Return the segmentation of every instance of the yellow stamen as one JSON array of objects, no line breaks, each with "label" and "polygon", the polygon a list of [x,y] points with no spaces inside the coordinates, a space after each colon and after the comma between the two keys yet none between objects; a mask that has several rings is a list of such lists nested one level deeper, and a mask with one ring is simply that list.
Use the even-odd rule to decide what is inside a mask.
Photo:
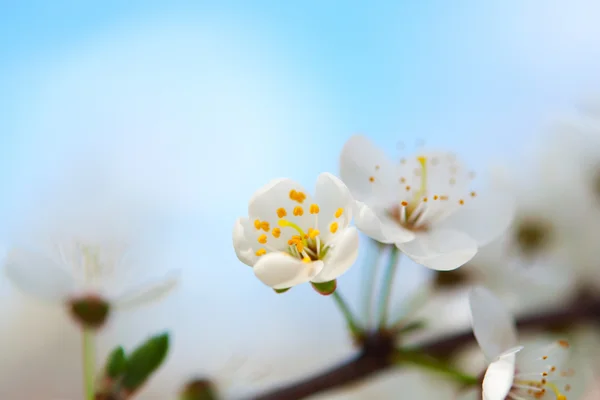
[{"label": "yellow stamen", "polygon": [[275,238],[279,238],[281,234],[281,230],[280,229],[276,227],[277,228],[273,228],[272,233],[272,234]]},{"label": "yellow stamen", "polygon": [[320,210],[318,205],[316,204],[312,204],[309,209],[310,214],[318,214]]},{"label": "yellow stamen", "polygon": [[263,234],[258,237],[258,242],[262,244],[266,244],[267,242],[267,236],[264,234]]},{"label": "yellow stamen", "polygon": [[333,222],[332,224],[331,222],[330,228],[330,232],[334,234],[335,233],[337,232],[338,228],[338,224],[337,222]]},{"label": "yellow stamen", "polygon": [[257,250],[255,254],[257,255],[255,256],[261,256],[265,254],[266,254],[266,250],[261,248],[262,249]]},{"label": "yellow stamen", "polygon": [[278,209],[277,210],[277,214],[278,218],[282,218],[286,216],[287,214],[286,210],[284,208],[280,208]]},{"label": "yellow stamen", "polygon": [[338,218],[343,214],[343,210],[342,208],[338,208],[335,213],[335,217]]},{"label": "yellow stamen", "polygon": [[270,229],[270,224],[268,222],[264,221],[262,221],[261,224],[261,229],[266,232],[268,232]]},{"label": "yellow stamen", "polygon": [[304,257],[303,257],[302,261],[305,263],[310,263],[311,261],[310,257],[306,256]]},{"label": "yellow stamen", "polygon": [[304,212],[303,208],[299,206],[296,206],[293,210],[293,215],[296,216],[302,216]]},{"label": "yellow stamen", "polygon": [[254,226],[258,231],[261,227],[261,221],[258,219],[257,218],[254,222]]},{"label": "yellow stamen", "polygon": [[320,233],[320,231],[319,230],[310,228],[308,232],[308,237],[311,239],[315,239]]}]

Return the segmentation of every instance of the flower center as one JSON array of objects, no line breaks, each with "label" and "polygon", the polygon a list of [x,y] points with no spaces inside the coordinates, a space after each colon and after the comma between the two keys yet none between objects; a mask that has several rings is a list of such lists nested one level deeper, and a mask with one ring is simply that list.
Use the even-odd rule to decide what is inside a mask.
[{"label": "flower center", "polygon": [[[272,228],[268,221],[254,220],[254,227],[259,233],[257,240],[264,247],[257,250],[255,254],[260,257],[268,252],[280,252],[297,258],[306,263],[325,259],[331,245],[325,243],[319,230],[319,215],[321,211],[319,205],[315,203],[311,204],[307,210],[308,214],[305,218],[305,208],[302,206],[307,197],[303,192],[291,190],[288,197],[297,204],[292,207],[279,207],[275,211],[278,218],[276,227]],[[341,225],[345,224],[346,215],[343,208],[338,208],[331,217],[331,222],[326,226],[330,234],[335,236]],[[295,233],[283,236],[282,229],[290,229]],[[289,212],[293,217],[297,217],[298,223],[286,218]],[[305,229],[299,225],[311,226]]]},{"label": "flower center", "polygon": [[552,225],[548,222],[542,219],[536,218],[524,218],[516,224],[514,234],[515,240],[522,254],[526,256],[532,256],[541,251],[548,245],[552,238]]},{"label": "flower center", "polygon": [[[571,390],[571,386],[567,381],[575,375],[575,371],[570,369],[559,371],[556,366],[547,364],[543,372],[529,373],[524,373],[521,371],[515,371],[515,377],[512,388],[507,397],[507,400],[529,400],[553,398],[556,400],[568,400],[566,393]],[[548,349],[550,353],[557,351],[566,351],[569,347],[569,343],[564,340],[559,340]],[[549,355],[551,354],[547,353],[539,358],[540,361],[550,361]]]}]

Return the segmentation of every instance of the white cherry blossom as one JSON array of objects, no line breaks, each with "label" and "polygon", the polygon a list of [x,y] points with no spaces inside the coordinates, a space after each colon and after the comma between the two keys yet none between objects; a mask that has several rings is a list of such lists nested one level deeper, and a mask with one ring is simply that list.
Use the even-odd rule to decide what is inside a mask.
[{"label": "white cherry blossom", "polygon": [[474,176],[454,154],[446,152],[423,152],[396,162],[392,161],[366,137],[358,135],[349,139],[342,150],[340,164],[341,177],[358,203],[355,221],[358,228],[373,239],[385,243],[394,243],[403,252],[416,262],[436,270],[451,270],[460,267],[475,255],[479,246],[485,245],[501,234],[510,225],[513,214],[514,202],[508,193],[490,188],[478,194],[469,187]]},{"label": "white cherry blossom", "polygon": [[322,173],[317,180],[314,198],[298,183],[289,179],[275,179],[256,192],[249,202],[248,217],[237,219],[233,231],[233,245],[239,260],[252,267],[256,277],[266,285],[278,290],[286,289],[299,284],[308,282],[319,283],[330,282],[347,271],[357,258],[359,237],[357,229],[350,226],[354,202],[344,183],[330,173]]},{"label": "white cherry blossom", "polygon": [[[98,299],[113,307],[122,309],[141,305],[162,298],[174,289],[178,281],[178,275],[176,270],[146,282],[139,282],[139,267],[148,267],[148,264],[138,265],[140,260],[133,258],[130,246],[124,242],[113,240],[100,240],[88,238],[74,238],[60,235],[60,239],[38,243],[15,246],[8,253],[4,261],[4,272],[16,287],[29,295],[51,303],[67,304],[82,299]],[[134,284],[130,285],[132,277]]]},{"label": "white cherry blossom", "polygon": [[474,335],[489,364],[485,373],[482,386],[483,400],[534,400],[538,399],[549,400],[568,400],[573,389],[580,384],[579,377],[584,376],[568,366],[570,354],[569,350],[570,346],[566,340],[557,340],[546,346],[523,346],[519,344],[514,318],[505,307],[491,292],[481,287],[472,289],[469,297]]}]

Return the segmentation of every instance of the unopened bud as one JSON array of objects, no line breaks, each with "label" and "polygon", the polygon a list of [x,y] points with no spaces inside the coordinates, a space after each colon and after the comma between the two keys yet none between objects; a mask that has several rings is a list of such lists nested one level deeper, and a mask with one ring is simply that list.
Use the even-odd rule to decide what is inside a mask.
[{"label": "unopened bud", "polygon": [[213,384],[210,380],[206,379],[197,379],[188,383],[180,394],[180,400],[217,400],[216,390]]},{"label": "unopened bud", "polygon": [[109,303],[99,297],[90,295],[80,298],[72,299],[69,303],[70,312],[77,322],[81,323],[84,327],[96,329],[100,328],[104,323],[109,315],[110,309]]}]

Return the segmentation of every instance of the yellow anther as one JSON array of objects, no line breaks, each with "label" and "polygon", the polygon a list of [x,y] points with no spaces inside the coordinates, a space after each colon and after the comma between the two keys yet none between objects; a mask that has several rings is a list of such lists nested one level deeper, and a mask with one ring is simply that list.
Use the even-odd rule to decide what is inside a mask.
[{"label": "yellow anther", "polygon": [[411,190],[411,186],[409,185],[407,185],[405,189],[407,190],[405,191],[410,191]]},{"label": "yellow anther", "polygon": [[262,248],[258,250],[257,250],[255,254],[257,255],[255,256],[261,256],[266,254],[266,250]]},{"label": "yellow anther", "polygon": [[281,230],[277,227],[272,229],[272,234],[275,238],[279,238],[281,234]]},{"label": "yellow anther", "polygon": [[375,180],[376,179],[372,176],[370,176],[369,179],[370,182],[374,182]]},{"label": "yellow anther", "polygon": [[295,244],[296,246],[296,248],[300,254],[301,253],[304,251],[304,244],[300,241]]},{"label": "yellow anther", "polygon": [[258,219],[257,218],[254,222],[254,225],[257,230],[259,230],[261,227],[261,221]]},{"label": "yellow anther", "polygon": [[289,198],[292,200],[296,200],[298,193],[296,190],[292,189],[289,194]]},{"label": "yellow anther", "polygon": [[309,209],[310,214],[318,214],[320,210],[318,205],[316,204],[311,204],[310,208]]},{"label": "yellow anther", "polygon": [[440,196],[440,200],[445,201],[449,199],[449,197],[444,195],[445,196]]},{"label": "yellow anther", "polygon": [[293,215],[296,216],[302,216],[304,213],[303,207],[297,206],[293,208]]},{"label": "yellow anther", "polygon": [[424,167],[427,159],[426,156],[417,156],[417,159],[420,164]]},{"label": "yellow anther", "polygon": [[471,197],[476,197],[477,193],[476,195],[476,192],[473,191],[470,193]]},{"label": "yellow anther", "polygon": [[401,205],[404,207],[408,206],[408,202],[404,201],[403,202],[402,200]]},{"label": "yellow anther", "polygon": [[433,198],[433,200],[438,200],[439,198],[439,196],[438,195],[434,195]]},{"label": "yellow anther", "polygon": [[330,232],[334,234],[335,233],[337,232],[338,228],[338,223],[336,222],[334,222],[330,224]]},{"label": "yellow anther", "polygon": [[311,239],[315,239],[320,233],[320,231],[319,230],[310,228],[308,232],[308,237]]},{"label": "yellow anther", "polygon": [[344,210],[342,209],[344,208],[338,208],[335,213],[335,217],[338,218],[342,216]]},{"label": "yellow anther", "polygon": [[262,221],[261,224],[261,229],[266,232],[268,232],[270,229],[270,224],[268,222],[264,221]]},{"label": "yellow anther", "polygon": [[297,190],[292,189],[289,194],[289,198],[301,204],[302,204],[305,199],[306,199],[306,195],[304,193],[296,191]]},{"label": "yellow anther", "polygon": [[264,234],[263,234],[258,237],[258,242],[262,244],[266,244],[267,242],[267,236]]},{"label": "yellow anther", "polygon": [[406,183],[406,179],[403,177],[400,178],[400,183],[402,183],[402,184]]},{"label": "yellow anther", "polygon": [[287,214],[286,210],[284,208],[280,208],[278,209],[277,210],[277,214],[278,218],[282,218],[286,216]]},{"label": "yellow anther", "polygon": [[465,203],[463,199],[460,199],[459,202],[460,205],[464,205],[464,203]]},{"label": "yellow anther", "polygon": [[306,256],[304,256],[302,260],[302,262],[306,263],[310,263],[311,261],[310,257]]}]

